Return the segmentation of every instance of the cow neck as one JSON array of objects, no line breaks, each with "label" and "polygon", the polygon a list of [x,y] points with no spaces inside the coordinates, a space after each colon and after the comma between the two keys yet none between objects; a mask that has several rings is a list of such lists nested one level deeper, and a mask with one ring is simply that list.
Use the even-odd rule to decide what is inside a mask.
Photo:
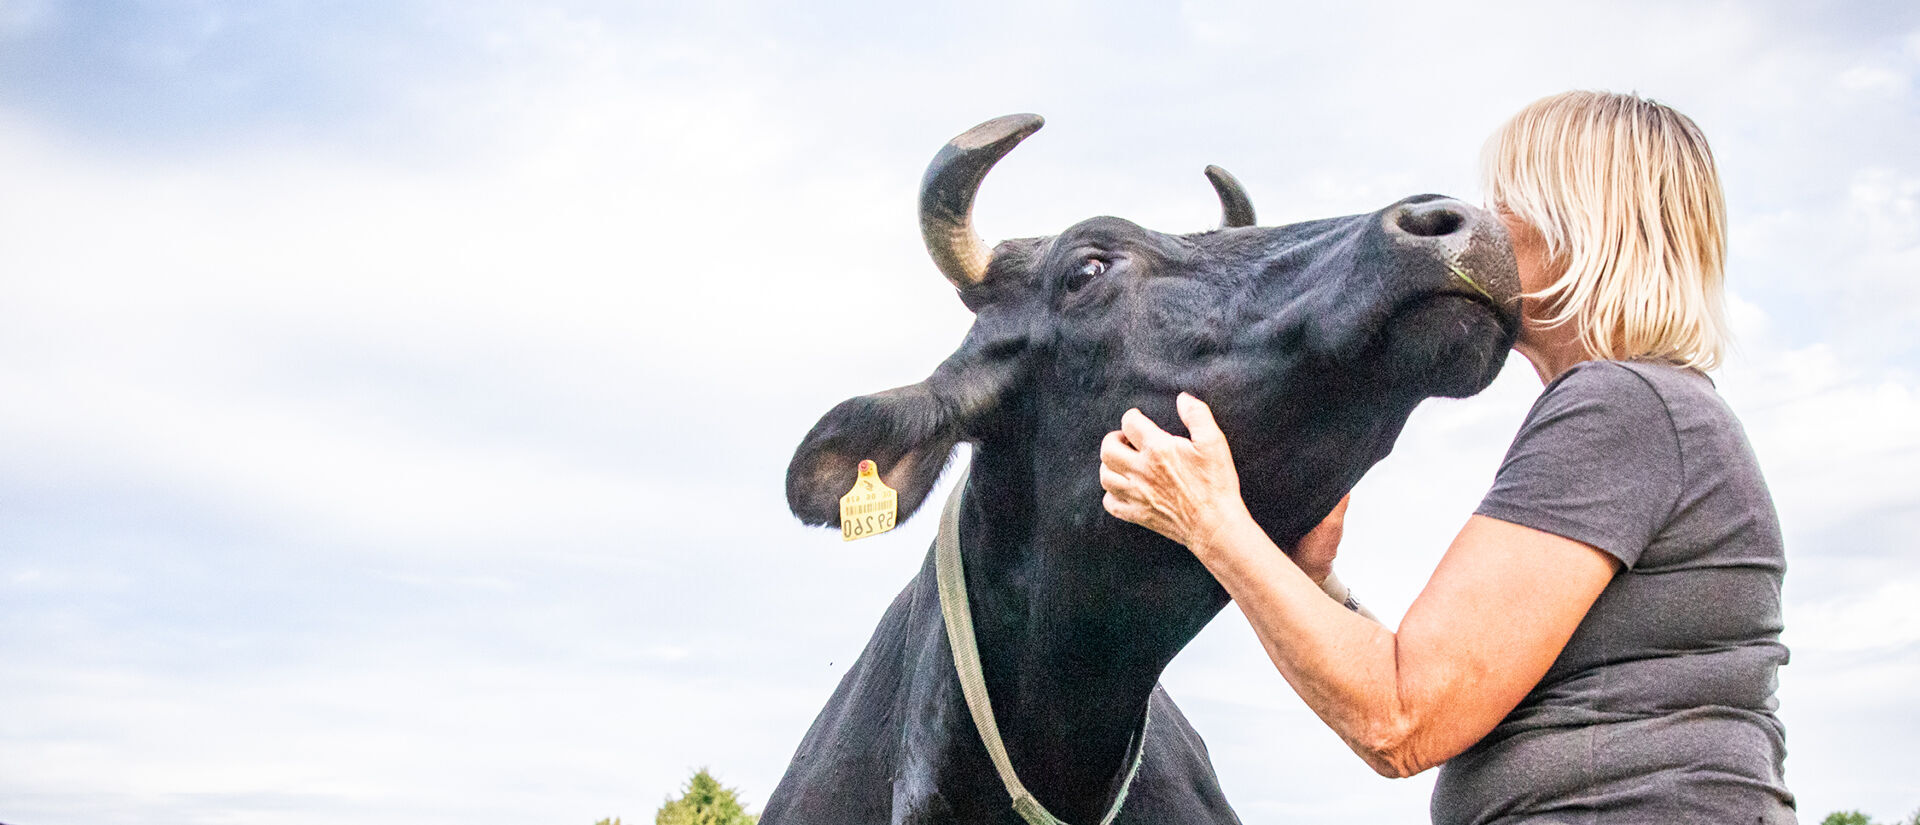
[{"label": "cow neck", "polygon": [[[943,620],[966,705],[991,762],[1006,791],[1017,814],[1030,825],[1068,825],[1051,813],[1022,782],[1014,767],[990,698],[971,606],[961,549],[960,524],[969,473],[963,470],[944,507],[935,546],[936,577]],[[1128,734],[1124,760],[1125,770],[1098,825],[1110,825],[1120,813],[1143,758],[1148,714],[1142,713],[1140,724]],[[1058,764],[1076,762],[1077,749],[1048,760]],[[1031,702],[1017,702],[1007,705],[1025,707]]]}]

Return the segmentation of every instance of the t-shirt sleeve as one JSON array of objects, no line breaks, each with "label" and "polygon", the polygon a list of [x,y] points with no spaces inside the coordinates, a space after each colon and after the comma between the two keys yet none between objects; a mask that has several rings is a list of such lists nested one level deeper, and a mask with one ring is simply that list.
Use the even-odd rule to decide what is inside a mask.
[{"label": "t-shirt sleeve", "polygon": [[1530,527],[1594,546],[1632,568],[1668,520],[1678,499],[1683,476],[1677,431],[1664,401],[1647,381],[1624,365],[1608,362],[1581,363],[1550,385],[1533,407],[1500,467],[1493,486],[1476,510],[1479,514]]}]

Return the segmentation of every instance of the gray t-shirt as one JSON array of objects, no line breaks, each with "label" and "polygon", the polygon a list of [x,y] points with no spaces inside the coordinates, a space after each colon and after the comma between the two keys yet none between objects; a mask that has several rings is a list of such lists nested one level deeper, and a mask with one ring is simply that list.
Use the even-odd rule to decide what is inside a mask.
[{"label": "gray t-shirt", "polygon": [[1793,823],[1795,802],[1783,783],[1784,729],[1774,714],[1777,668],[1788,660],[1780,640],[1783,546],[1775,509],[1741,426],[1703,374],[1664,363],[1600,361],[1581,363],[1550,382],[1530,412],[1477,513],[1587,543],[1617,558],[1624,567],[1607,585],[1541,681],[1488,736],[1441,768],[1430,806],[1435,825],[1534,823],[1601,825],[1613,823]]}]

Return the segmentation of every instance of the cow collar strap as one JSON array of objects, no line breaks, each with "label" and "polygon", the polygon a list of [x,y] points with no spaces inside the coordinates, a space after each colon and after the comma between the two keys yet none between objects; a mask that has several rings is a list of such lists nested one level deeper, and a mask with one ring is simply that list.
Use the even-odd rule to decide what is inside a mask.
[{"label": "cow collar strap", "polygon": [[[987,692],[968,599],[959,544],[959,513],[968,474],[963,471],[944,507],[935,546],[936,575],[944,623],[965,700],[983,744],[1012,801],[1012,808],[1030,825],[1068,825],[1047,811],[1017,777],[1002,739]],[[1111,825],[1119,813],[1143,760],[1146,718],[1128,745],[1132,754],[1126,776],[1110,808],[1098,825]]]}]

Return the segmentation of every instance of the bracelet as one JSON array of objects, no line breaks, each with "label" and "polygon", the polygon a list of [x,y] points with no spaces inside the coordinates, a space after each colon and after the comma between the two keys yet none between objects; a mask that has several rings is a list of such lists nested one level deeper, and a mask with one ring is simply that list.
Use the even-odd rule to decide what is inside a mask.
[{"label": "bracelet", "polygon": [[1328,575],[1320,582],[1320,587],[1331,599],[1344,604],[1350,601],[1352,597],[1350,589],[1338,578],[1337,574],[1329,571]]},{"label": "bracelet", "polygon": [[1330,571],[1328,575],[1320,584],[1321,589],[1330,597],[1347,609],[1375,622],[1379,621],[1377,617],[1355,599],[1350,588],[1340,581],[1336,575]]}]

